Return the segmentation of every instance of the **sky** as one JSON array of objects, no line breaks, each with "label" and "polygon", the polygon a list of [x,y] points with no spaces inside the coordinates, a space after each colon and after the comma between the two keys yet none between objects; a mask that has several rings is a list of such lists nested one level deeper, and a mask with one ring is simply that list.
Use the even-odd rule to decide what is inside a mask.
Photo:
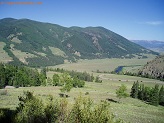
[{"label": "sky", "polygon": [[[67,27],[76,26],[84,27],[91,26],[96,27],[101,26],[119,34],[124,37],[131,40],[155,40],[164,41],[164,0],[0,0],[0,19],[7,18],[9,17],[19,19],[25,18],[38,21],[52,23]],[[25,4],[25,2],[31,2],[31,4]]]}]

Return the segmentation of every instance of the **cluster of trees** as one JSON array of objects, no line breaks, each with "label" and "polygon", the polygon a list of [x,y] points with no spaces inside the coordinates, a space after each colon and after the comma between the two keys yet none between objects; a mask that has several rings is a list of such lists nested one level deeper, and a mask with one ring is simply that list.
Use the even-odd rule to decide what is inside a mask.
[{"label": "cluster of trees", "polygon": [[[17,87],[37,86],[41,86],[39,85],[46,86],[63,86],[66,90],[68,89],[69,91],[68,86],[71,90],[72,87],[84,87],[85,83],[84,80],[86,80],[79,75],[81,75],[80,73],[64,71],[63,72],[60,76],[58,74],[54,74],[52,79],[48,77],[48,79],[46,73],[47,69],[43,67],[39,73],[37,69],[32,69],[27,67],[19,66],[15,66],[7,64],[4,64],[0,63],[0,88],[4,88],[7,85]],[[82,74],[84,75],[88,75],[87,72],[86,74]]]},{"label": "cluster of trees", "polygon": [[149,88],[151,87],[147,87],[143,84],[139,84],[138,80],[137,82],[134,82],[133,87],[132,85],[130,96],[133,98],[137,98],[144,101],[148,102],[149,104],[156,105],[154,106],[160,105],[164,106],[164,89],[163,85],[159,90],[159,85],[157,84],[156,83],[155,87]]},{"label": "cluster of trees", "polygon": [[46,75],[41,70],[40,74],[37,69],[31,69],[26,67],[20,66],[15,66],[7,64],[4,64],[0,63],[0,88],[2,88],[6,86],[7,85],[18,87],[35,86],[45,85],[46,81]]},{"label": "cluster of trees", "polygon": [[160,76],[156,77],[149,74],[148,73],[143,75],[141,71],[137,73],[128,72],[122,73],[125,75],[133,76],[137,76],[146,78],[155,79],[159,80],[164,81],[164,76]]},{"label": "cluster of trees", "polygon": [[54,74],[53,77],[53,85],[56,86],[62,86],[66,84],[66,83],[70,83],[73,87],[84,87],[85,83],[84,81],[79,79],[76,77],[72,77],[67,73],[63,73],[60,77],[58,74]]},{"label": "cluster of trees", "polygon": [[[79,79],[76,77],[71,77],[68,73],[64,73],[59,76],[58,74],[54,74],[53,77],[52,81],[51,82],[52,82],[51,85],[56,86],[62,86],[61,91],[64,92],[69,92],[73,87],[77,88],[77,87],[81,88],[84,87],[85,83],[84,81]],[[47,83],[50,85],[50,78],[48,78]]]},{"label": "cluster of trees", "polygon": [[[9,121],[10,118],[10,122],[23,123],[109,123],[107,122],[114,123],[122,123],[123,121],[119,119],[116,119],[114,115],[110,112],[110,106],[108,102],[107,101],[103,101],[98,104],[94,104],[93,102],[94,101],[89,98],[80,96],[76,98],[74,103],[70,106],[67,101],[66,98],[62,98],[61,100],[57,100],[52,97],[54,96],[49,95],[46,102],[44,104],[43,102],[40,98],[36,96],[31,92],[26,91],[24,96],[19,97],[19,103],[17,108],[15,112],[11,114],[11,113],[10,112],[3,112],[1,109],[0,111],[2,115],[0,115],[0,122]],[[10,114],[6,114],[9,113],[10,113]]]},{"label": "cluster of trees", "polygon": [[89,82],[93,82],[94,80],[94,78],[93,73],[91,76],[89,73],[85,72],[79,72],[75,71],[71,70],[73,71],[65,70],[62,68],[61,69],[59,68],[54,69],[50,68],[47,68],[47,71],[53,71],[63,73],[67,73],[73,78],[78,78],[80,80],[88,81]]}]

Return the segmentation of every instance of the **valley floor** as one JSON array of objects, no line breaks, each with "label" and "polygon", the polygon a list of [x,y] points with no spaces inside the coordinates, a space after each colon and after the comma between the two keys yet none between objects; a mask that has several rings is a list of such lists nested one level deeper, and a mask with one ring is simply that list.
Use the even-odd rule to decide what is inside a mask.
[{"label": "valley floor", "polygon": [[[121,99],[121,103],[118,103],[118,100],[116,96],[116,89],[118,89],[123,83],[127,88],[129,93],[134,82],[138,80],[141,83],[145,84],[145,86],[154,87],[154,85],[158,83],[160,87],[164,84],[164,82],[157,80],[151,79],[132,76],[120,75],[104,73],[99,73],[95,72],[98,70],[101,71],[105,71],[109,72],[112,71],[119,66],[132,66],[130,67],[125,68],[125,70],[132,71],[139,69],[141,67],[149,61],[153,59],[154,58],[150,57],[147,59],[105,59],[85,60],[81,60],[77,62],[79,63],[70,63],[49,67],[52,68],[62,68],[68,70],[85,71],[91,73],[95,76],[99,76],[102,80],[102,83],[88,82],[87,81],[84,88],[74,88],[68,93],[66,93],[70,96],[68,97],[69,103],[73,104],[75,99],[80,93],[84,96],[89,96],[96,103],[100,102],[102,100],[109,100],[109,101],[111,108],[111,112],[118,118],[120,118],[127,122],[136,123],[164,123],[164,107],[160,106],[155,106],[149,105],[142,101],[128,97],[124,99]],[[60,94],[61,93],[60,88],[61,87],[54,86],[50,86],[42,87],[44,86],[40,86],[38,87],[26,87],[10,89],[0,89],[0,108],[6,108],[15,109],[18,104],[18,96],[23,95],[23,92],[28,90],[34,92],[34,95],[37,95],[43,99],[43,102],[47,97],[47,95],[51,95],[58,99],[60,99],[59,93]],[[47,71],[47,76],[51,78],[55,72],[51,71],[49,71],[48,73]],[[6,94],[2,93],[6,92]],[[85,94],[88,93],[88,95]]]},{"label": "valley floor", "polygon": [[[100,102],[102,100],[112,100],[114,101],[109,101],[111,108],[112,113],[117,117],[122,119],[127,122],[138,123],[163,123],[164,121],[164,107],[160,106],[155,106],[149,105],[137,99],[130,98],[130,97],[123,99],[121,99],[121,103],[113,102],[115,101],[119,101],[117,100],[115,92],[121,84],[125,84],[127,87],[129,93],[134,81],[138,80],[138,81],[143,83],[148,86],[152,87],[157,82],[160,86],[164,85],[164,83],[160,81],[156,80],[149,79],[137,77],[128,76],[120,75],[109,74],[95,73],[94,76],[98,75],[102,78],[103,82],[101,83],[90,82],[86,82],[85,87],[83,88],[74,88],[68,93],[67,94],[71,97],[67,98],[72,105],[75,97],[76,98],[80,93],[84,96],[89,96],[96,103]],[[60,87],[52,86],[48,86],[44,87],[41,86],[37,87],[26,87],[11,89],[6,89],[8,94],[4,95],[0,95],[0,108],[6,108],[15,109],[18,103],[18,96],[22,95],[24,91],[28,91],[26,90],[33,91],[34,95],[38,95],[40,97],[44,100],[49,94],[54,96],[54,97],[59,99],[60,98],[59,93],[61,93],[60,91]],[[48,72],[48,76],[52,76],[50,75],[54,73],[52,72]],[[1,88],[0,93],[5,90]],[[87,91],[90,95],[85,95],[86,93]]]}]

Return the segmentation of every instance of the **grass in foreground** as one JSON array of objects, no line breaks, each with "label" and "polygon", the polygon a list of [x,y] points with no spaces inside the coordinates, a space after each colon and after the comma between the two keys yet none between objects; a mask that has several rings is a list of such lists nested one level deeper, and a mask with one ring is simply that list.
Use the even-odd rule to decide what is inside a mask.
[{"label": "grass in foreground", "polygon": [[[102,83],[86,82],[86,84],[84,88],[74,88],[67,94],[71,97],[68,98],[69,102],[73,104],[74,98],[77,98],[80,92],[83,96],[87,93],[90,98],[94,100],[95,103],[99,103],[102,100],[113,99],[111,100],[118,101],[116,97],[115,90],[119,88],[119,87],[122,83],[126,85],[129,93],[135,78],[141,81],[148,86],[152,87],[155,83],[159,83],[160,86],[164,84],[164,83],[161,82],[157,80],[153,80],[149,79],[132,77],[126,76],[113,75],[109,74],[104,74],[106,75],[100,75],[98,76],[102,76],[103,81]],[[116,116],[117,117],[122,119],[126,121],[126,122],[139,123],[143,123],[147,122],[154,123],[154,122],[163,123],[164,121],[164,107],[160,106],[154,107],[156,106],[149,105],[137,99],[135,99],[128,97],[129,98],[121,99],[121,103],[110,102],[111,109],[112,111]],[[17,97],[23,94],[23,91],[34,91],[34,94],[37,95],[43,99],[46,99],[47,95],[51,95],[56,98],[60,98],[59,93],[61,93],[60,91],[60,87],[56,87],[51,86],[47,87],[30,87],[11,89],[7,89],[7,94],[5,95],[0,95],[0,108],[9,108],[13,109],[17,106],[18,102],[18,98]],[[133,80],[131,81],[122,81],[126,79],[127,80]],[[2,88],[0,91],[2,92],[3,90]]]}]

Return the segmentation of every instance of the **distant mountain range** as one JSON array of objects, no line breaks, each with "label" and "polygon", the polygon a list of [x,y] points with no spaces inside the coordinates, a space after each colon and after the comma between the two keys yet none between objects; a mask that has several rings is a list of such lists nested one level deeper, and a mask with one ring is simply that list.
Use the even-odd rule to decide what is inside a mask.
[{"label": "distant mountain range", "polygon": [[6,18],[0,20],[0,42],[3,46],[1,44],[1,56],[4,60],[7,56],[2,57],[6,52],[9,58],[11,59],[7,61],[13,64],[22,64],[30,66],[45,66],[52,65],[61,64],[65,62],[75,62],[79,59],[85,59],[106,58],[131,58],[136,55],[140,55],[140,53],[158,54],[139,45],[134,43],[119,35],[109,30],[102,27],[88,27],[84,28],[78,27],[73,27],[67,28],[59,25],[48,23],[39,22],[27,19],[20,19]]},{"label": "distant mountain range", "polygon": [[156,52],[164,53],[164,41],[160,41],[152,40],[153,41],[145,40],[131,40],[131,41],[144,47],[148,49],[152,50]]}]

